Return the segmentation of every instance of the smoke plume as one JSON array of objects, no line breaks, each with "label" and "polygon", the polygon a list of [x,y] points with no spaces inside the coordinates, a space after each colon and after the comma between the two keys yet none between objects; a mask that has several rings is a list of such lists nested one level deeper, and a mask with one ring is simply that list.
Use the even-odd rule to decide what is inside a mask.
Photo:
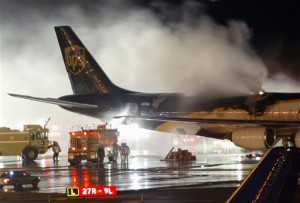
[{"label": "smoke plume", "polygon": [[[211,92],[228,95],[247,94],[263,88],[267,91],[299,91],[299,84],[285,75],[277,75],[269,77],[268,70],[262,61],[250,47],[249,42],[251,31],[243,21],[231,21],[224,25],[217,24],[206,14],[204,6],[194,1],[190,1],[172,11],[162,9],[166,13],[156,13],[146,8],[131,4],[130,1],[108,1],[93,1],[91,5],[84,1],[67,1],[56,3],[49,1],[40,2],[27,0],[21,1],[6,0],[0,2],[1,14],[1,34],[1,55],[0,120],[0,125],[16,126],[22,123],[35,122],[41,118],[51,117],[60,126],[67,126],[84,122],[98,122],[97,120],[67,112],[55,106],[8,97],[7,92],[42,97],[51,97],[55,98],[72,93],[53,27],[60,25],[70,25],[93,55],[107,74],[115,84],[134,91],[151,92],[182,92],[188,94]],[[167,5],[154,1],[156,7],[162,7]],[[197,11],[197,19],[193,14]]]}]

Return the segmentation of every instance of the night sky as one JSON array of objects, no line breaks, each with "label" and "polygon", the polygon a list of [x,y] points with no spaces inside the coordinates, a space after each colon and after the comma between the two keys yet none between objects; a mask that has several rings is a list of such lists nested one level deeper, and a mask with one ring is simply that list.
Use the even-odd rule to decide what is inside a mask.
[{"label": "night sky", "polygon": [[267,91],[300,92],[300,62],[300,1],[225,0],[203,1],[186,1],[172,0],[168,1],[152,0],[145,1],[133,0],[112,1],[78,0],[55,1],[49,0],[0,0],[0,9],[0,125],[18,128],[25,123],[41,123],[51,116],[50,127],[56,125],[63,135],[71,125],[85,123],[99,123],[97,119],[90,118],[68,112],[54,105],[46,104],[9,97],[7,93],[56,98],[73,93],[65,69],[53,27],[59,25],[70,25],[93,55],[113,82],[121,87],[136,91],[151,92],[183,92],[189,94],[211,92],[218,94],[246,94],[257,91],[262,88]]},{"label": "night sky", "polygon": [[248,0],[235,0],[189,1],[171,1],[160,2],[162,1],[149,1],[141,6],[147,7],[157,14],[166,25],[170,26],[174,23],[179,23],[184,20],[186,14],[181,8],[186,2],[190,2],[193,7],[188,15],[192,18],[192,22],[196,23],[205,14],[209,16],[217,23],[226,26],[231,21],[241,21],[246,23],[250,31],[249,43],[255,51],[263,60],[270,73],[271,76],[279,72],[283,72],[289,76],[299,80],[300,74],[300,25],[300,2],[295,0],[293,1],[276,1]]},{"label": "night sky", "polygon": [[216,4],[212,3],[209,10],[214,19],[218,22],[226,24],[229,19],[240,20],[246,22],[252,32],[250,42],[255,51],[263,60],[270,72],[270,76],[271,76],[279,72],[284,72],[289,76],[299,80],[300,74],[300,29],[299,25],[300,19],[300,1],[262,1],[258,0],[246,1],[241,1],[235,0],[233,1],[220,1]]}]

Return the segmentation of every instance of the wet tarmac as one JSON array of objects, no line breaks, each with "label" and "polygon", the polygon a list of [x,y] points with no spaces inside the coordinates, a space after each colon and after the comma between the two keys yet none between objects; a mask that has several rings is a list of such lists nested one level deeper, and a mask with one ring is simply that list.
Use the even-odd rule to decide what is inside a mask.
[{"label": "wet tarmac", "polygon": [[[6,186],[0,192],[0,196],[8,198],[12,195],[21,192],[21,196],[25,194],[35,199],[38,195],[46,194],[53,197],[57,195],[66,198],[66,187],[75,186],[103,186],[114,185],[117,189],[117,193],[119,197],[127,193],[127,199],[133,195],[137,195],[139,200],[141,194],[151,193],[151,191],[161,191],[154,195],[161,194],[166,195],[176,189],[177,196],[182,191],[185,195],[189,191],[194,191],[199,194],[199,188],[214,189],[221,188],[222,191],[228,190],[232,191],[249,172],[258,161],[255,159],[249,159],[235,155],[202,154],[197,156],[197,160],[188,162],[160,161],[164,157],[152,156],[130,156],[128,164],[122,164],[118,163],[114,164],[106,162],[103,164],[93,164],[84,162],[80,165],[76,166],[70,166],[66,156],[60,156],[60,162],[54,163],[50,155],[42,157],[33,162],[26,162],[16,157],[1,157],[0,171],[15,169],[24,170],[41,177],[41,181],[38,186],[38,189],[33,189],[31,185],[25,185],[21,191],[17,191],[11,186]],[[223,197],[227,197],[231,194],[225,193]],[[117,202],[116,200],[111,202]]]},{"label": "wet tarmac", "polygon": [[[2,157],[0,167],[0,171],[14,169],[21,169],[29,171],[33,175],[41,176],[41,181],[37,190],[32,190],[25,185],[24,188],[29,190],[29,192],[52,193],[66,193],[66,186],[86,186],[109,185],[115,185],[118,191],[160,188],[176,186],[184,186],[197,184],[210,185],[218,183],[224,183],[228,184],[235,183],[242,180],[257,161],[248,159],[242,160],[239,156],[233,155],[213,155],[203,155],[195,161],[185,162],[161,161],[162,157],[154,156],[140,156],[130,157],[128,164],[122,164],[118,163],[114,164],[106,162],[103,164],[95,164],[87,163],[83,161],[81,165],[75,166],[70,166],[66,156],[61,156],[59,163],[54,163],[50,156],[44,156],[33,162],[27,162],[15,157]],[[13,187],[7,186],[3,189],[6,192],[14,191]]]}]

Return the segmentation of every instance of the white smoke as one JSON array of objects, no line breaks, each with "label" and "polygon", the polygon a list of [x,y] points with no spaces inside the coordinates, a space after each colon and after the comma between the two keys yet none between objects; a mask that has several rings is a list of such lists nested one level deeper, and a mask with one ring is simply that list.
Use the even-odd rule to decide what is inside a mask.
[{"label": "white smoke", "polygon": [[[208,91],[247,93],[252,90],[253,85],[253,81],[264,80],[267,76],[267,72],[262,62],[248,46],[249,31],[246,25],[242,22],[230,22],[228,27],[215,24],[210,18],[204,15],[197,23],[191,26],[188,20],[169,27],[161,23],[158,18],[148,11],[145,10],[141,11],[132,11],[127,13],[128,15],[122,18],[117,18],[101,19],[101,22],[91,28],[72,26],[109,76],[116,84],[132,90],[152,92],[184,92],[190,94]],[[73,13],[77,13],[73,9]]]},{"label": "white smoke", "polygon": [[63,95],[72,94],[70,83],[67,76],[53,27],[60,25],[70,25],[93,55],[113,82],[118,85],[131,90],[146,92],[180,92],[191,94],[202,92],[214,92],[226,94],[243,94],[257,90],[257,84],[262,83],[262,87],[267,91],[299,91],[299,84],[291,79],[284,75],[273,78],[268,78],[268,72],[261,60],[250,47],[248,41],[251,36],[251,32],[245,23],[233,21],[226,26],[217,24],[208,16],[204,15],[194,20],[192,14],[194,6],[202,6],[192,1],[181,8],[184,18],[180,21],[169,24],[162,21],[148,9],[133,9],[128,5],[123,4],[119,5],[114,0],[113,5],[100,3],[92,7],[76,4],[62,3],[57,5],[48,0],[41,3],[34,1],[2,1],[0,5],[2,9],[0,15],[1,36],[0,97],[0,125],[15,127],[25,123],[35,123],[42,118],[52,117],[51,122],[63,127],[65,132],[71,124],[98,122],[98,120],[70,113],[56,106],[18,99],[8,96],[7,92],[42,97],[51,97],[56,98]]}]

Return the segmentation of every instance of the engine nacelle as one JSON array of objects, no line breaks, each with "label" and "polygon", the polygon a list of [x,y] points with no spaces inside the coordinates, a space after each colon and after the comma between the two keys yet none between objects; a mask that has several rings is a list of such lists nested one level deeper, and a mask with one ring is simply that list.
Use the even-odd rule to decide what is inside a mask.
[{"label": "engine nacelle", "polygon": [[298,131],[295,135],[294,142],[296,147],[299,148],[300,148],[300,130],[298,130]]},{"label": "engine nacelle", "polygon": [[[233,131],[232,136],[232,141],[235,145],[240,147],[249,149],[258,150],[269,148],[273,145],[276,140],[276,133],[274,129],[273,128],[261,127],[244,127]],[[300,133],[299,132],[299,136],[300,138]],[[300,143],[300,139],[299,140],[299,145]]]}]

